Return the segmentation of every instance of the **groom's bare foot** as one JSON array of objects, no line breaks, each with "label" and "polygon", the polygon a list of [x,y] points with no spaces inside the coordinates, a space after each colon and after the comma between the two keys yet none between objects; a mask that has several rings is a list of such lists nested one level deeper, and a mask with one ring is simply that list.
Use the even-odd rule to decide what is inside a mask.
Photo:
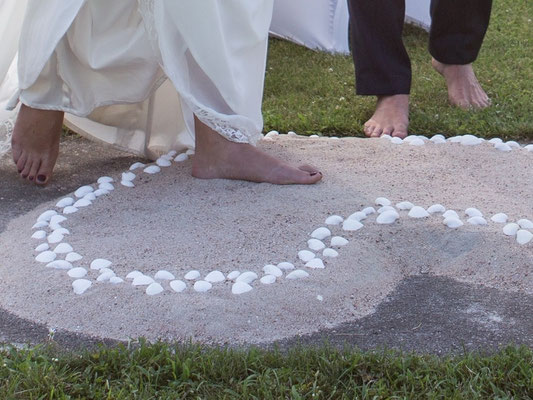
[{"label": "groom's bare foot", "polygon": [[432,64],[436,71],[440,73],[445,78],[448,89],[448,97],[451,104],[465,109],[472,108],[487,108],[491,103],[490,99],[482,88],[477,79],[473,69],[472,64],[460,65],[443,64],[433,58]]},{"label": "groom's bare foot", "polygon": [[322,179],[322,175],[316,168],[306,165],[294,167],[263,152],[251,145],[231,142],[225,139],[202,123],[195,119],[196,127],[196,152],[193,160],[192,175],[197,178],[206,179],[228,179],[243,180],[255,182],[265,182],[275,184],[313,184]]},{"label": "groom's bare foot", "polygon": [[364,131],[367,137],[379,137],[383,135],[390,135],[394,137],[404,138],[407,136],[409,120],[409,95],[399,94],[400,95],[378,96],[376,108],[373,117],[364,124]]},{"label": "groom's bare foot", "polygon": [[57,158],[59,150],[59,145],[64,113],[57,111],[48,111],[35,109],[22,105],[15,126],[12,139],[12,152],[14,161],[22,178],[27,179],[39,185],[44,185],[48,183],[51,177]]}]

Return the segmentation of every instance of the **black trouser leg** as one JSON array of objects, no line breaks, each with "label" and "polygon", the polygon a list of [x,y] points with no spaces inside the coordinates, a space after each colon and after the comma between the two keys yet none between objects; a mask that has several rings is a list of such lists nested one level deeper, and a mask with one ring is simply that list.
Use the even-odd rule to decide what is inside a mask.
[{"label": "black trouser leg", "polygon": [[358,95],[379,95],[408,94],[411,86],[411,64],[402,40],[402,36],[405,14],[405,0],[349,0],[352,52],[354,59],[356,75],[356,91]]},{"label": "black trouser leg", "polygon": [[431,24],[429,51],[437,61],[447,64],[468,64],[476,60],[489,24],[492,5],[492,0],[432,0],[431,5],[432,26]]}]

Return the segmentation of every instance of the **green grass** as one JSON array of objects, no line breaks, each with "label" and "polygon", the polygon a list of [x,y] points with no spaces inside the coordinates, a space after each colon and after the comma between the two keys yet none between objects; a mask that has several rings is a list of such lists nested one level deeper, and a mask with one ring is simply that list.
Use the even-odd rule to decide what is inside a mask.
[{"label": "green grass", "polygon": [[469,354],[453,357],[422,356],[388,351],[364,352],[353,350],[338,351],[326,346],[318,349],[295,348],[286,353],[276,351],[203,349],[199,347],[173,347],[161,344],[142,344],[137,348],[104,348],[91,352],[65,354],[50,347],[43,347],[30,350],[7,349],[0,352],[0,399],[78,398],[141,399],[207,399],[385,399],[530,399],[533,395],[533,353],[532,349],[511,347],[489,356]]},{"label": "green grass", "polygon": [[[411,119],[410,132],[417,134],[444,133],[448,135],[470,133],[486,137],[501,137],[505,139],[524,140],[533,140],[533,2],[528,0],[499,0],[494,3],[492,21],[479,57],[475,64],[479,80],[493,101],[493,106],[485,110],[473,112],[464,111],[448,105],[444,81],[431,67],[427,46],[428,34],[420,29],[406,26],[404,40],[411,57],[413,69],[413,81],[411,97]],[[372,115],[375,101],[372,97],[355,96],[354,83],[354,69],[351,57],[319,53],[284,41],[272,39],[270,49],[266,79],[264,108],[265,131],[275,129],[284,132],[292,130],[302,134],[321,133],[326,135],[349,136],[361,135],[363,123]]]}]

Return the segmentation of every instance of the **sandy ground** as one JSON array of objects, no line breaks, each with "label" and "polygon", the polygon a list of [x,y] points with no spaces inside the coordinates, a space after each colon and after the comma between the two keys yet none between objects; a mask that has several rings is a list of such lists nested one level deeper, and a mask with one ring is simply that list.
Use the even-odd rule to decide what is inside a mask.
[{"label": "sandy ground", "polygon": [[[325,176],[324,181],[314,186],[279,186],[227,181],[202,181],[189,177],[190,163],[176,164],[153,176],[139,174],[134,190],[119,186],[110,196],[99,199],[90,207],[70,216],[64,224],[72,233],[66,240],[85,258],[75,266],[88,266],[92,259],[102,257],[112,261],[114,270],[120,277],[135,269],[151,275],[164,268],[180,278],[190,269],[198,269],[204,275],[215,269],[228,273],[233,270],[260,272],[264,264],[288,261],[303,267],[295,254],[306,247],[310,232],[323,225],[326,217],[332,214],[348,215],[374,203],[375,197],[384,196],[395,202],[406,200],[425,207],[438,203],[459,212],[469,207],[477,207],[488,217],[497,212],[506,212],[512,220],[533,217],[532,152],[499,153],[489,145],[470,147],[452,144],[418,147],[393,145],[384,140],[340,139],[303,139],[282,137],[261,144],[265,149],[295,163],[309,161],[320,167]],[[485,227],[465,226],[455,231],[442,225],[440,217],[418,220],[408,219],[403,211],[400,221],[390,226],[378,226],[372,217],[365,221],[365,228],[355,233],[345,233],[339,228],[332,228],[333,233],[346,237],[351,243],[339,250],[340,257],[327,261],[325,270],[310,270],[311,277],[300,281],[281,280],[269,287],[255,282],[253,292],[238,296],[232,295],[230,282],[216,284],[209,293],[195,293],[190,286],[182,294],[172,293],[164,283],[165,292],[151,298],[142,289],[126,284],[116,286],[97,282],[82,296],[73,295],[70,278],[62,271],[51,270],[35,262],[33,248],[40,242],[30,238],[31,227],[41,212],[54,206],[48,203],[12,221],[0,237],[0,252],[4,261],[0,266],[0,305],[18,315],[50,326],[107,338],[120,339],[143,336],[151,339],[180,340],[191,339],[207,343],[261,343],[309,333],[368,315],[406,276],[419,274],[447,276],[459,280],[519,293],[533,293],[533,243],[522,247],[501,233],[501,225],[492,223]],[[91,271],[91,280],[98,275]]]}]

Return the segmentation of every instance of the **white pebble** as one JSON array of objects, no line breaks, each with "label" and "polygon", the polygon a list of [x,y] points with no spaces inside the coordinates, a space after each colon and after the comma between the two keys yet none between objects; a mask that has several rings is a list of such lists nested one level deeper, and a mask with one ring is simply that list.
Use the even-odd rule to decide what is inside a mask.
[{"label": "white pebble", "polygon": [[520,227],[518,224],[514,223],[510,223],[506,225],[505,225],[503,229],[503,233],[508,236],[515,236],[520,228]]},{"label": "white pebble", "polygon": [[67,197],[60,200],[56,203],[56,207],[60,208],[64,208],[65,207],[70,206],[74,203],[74,199],[70,197]]},{"label": "white pebble", "polygon": [[110,278],[109,281],[112,284],[119,284],[124,282],[125,281],[121,278],[116,276],[114,276]]},{"label": "white pebble", "polygon": [[443,213],[442,217],[445,218],[454,218],[459,219],[459,216],[456,211],[452,210],[447,210],[447,211]]},{"label": "white pebble", "polygon": [[183,277],[187,280],[195,280],[199,279],[201,275],[199,271],[195,270],[193,270],[189,272]]},{"label": "white pebble", "polygon": [[94,188],[90,186],[86,185],[88,186],[83,186],[77,189],[74,193],[74,195],[78,198],[82,198],[89,193],[93,192],[94,190]]},{"label": "white pebble", "polygon": [[177,155],[177,151],[176,150],[172,150],[168,152],[167,155],[170,158],[172,158],[176,156]]},{"label": "white pebble", "polygon": [[483,214],[478,209],[474,208],[467,208],[464,213],[470,217],[483,217]]},{"label": "white pebble", "polygon": [[515,141],[509,141],[505,142],[509,147],[514,148],[519,148],[521,147],[519,143]]},{"label": "white pebble", "polygon": [[306,262],[307,262],[315,258],[315,254],[312,252],[307,250],[303,250],[299,252],[298,251],[298,256],[301,261]]},{"label": "white pebble", "polygon": [[355,219],[347,219],[343,222],[342,229],[346,231],[356,231],[364,227],[364,225],[362,223]]},{"label": "white pebble", "polygon": [[154,279],[146,275],[142,275],[135,277],[132,282],[132,285],[135,286],[147,286],[153,283],[154,283]]},{"label": "white pebble", "polygon": [[446,140],[444,136],[440,134],[436,134],[438,135],[434,135],[430,140],[432,142],[436,144],[441,144],[446,142]]},{"label": "white pebble", "polygon": [[141,168],[145,166],[145,164],[140,162],[136,162],[130,166],[129,170],[132,171],[137,170],[135,169]]},{"label": "white pebble", "polygon": [[344,219],[340,216],[336,215],[332,215],[325,220],[325,224],[330,225],[338,225],[342,223]]},{"label": "white pebble", "polygon": [[325,248],[327,249],[324,249],[323,253],[322,253],[324,257],[328,257],[333,258],[337,257],[339,254],[336,250],[329,248]]},{"label": "white pebble", "polygon": [[523,229],[522,229],[517,232],[516,237],[517,241],[520,245],[524,245],[530,242],[533,238],[533,233]]},{"label": "white pebble", "polygon": [[71,252],[67,254],[65,260],[69,262],[75,262],[81,260],[83,257],[79,254],[75,252]]},{"label": "white pebble", "polygon": [[97,181],[98,184],[105,184],[112,183],[114,181],[113,178],[112,178],[108,176],[102,176],[104,177],[100,177]]},{"label": "white pebble", "polygon": [[430,215],[423,207],[417,206],[415,206],[409,211],[408,216],[411,218],[416,218],[416,219],[429,217]]},{"label": "white pebble", "polygon": [[73,249],[71,245],[67,243],[60,243],[55,247],[54,252],[58,254],[64,254],[73,252]]},{"label": "white pebble", "polygon": [[112,263],[111,261],[104,259],[96,259],[92,261],[90,265],[90,268],[94,270],[99,270],[103,268],[108,268]]},{"label": "white pebble", "polygon": [[396,204],[396,208],[400,210],[411,210],[414,206],[414,204],[410,202],[406,201],[404,201]]},{"label": "white pebble", "polygon": [[527,219],[521,219],[517,221],[518,225],[523,229],[533,229],[533,222]]},{"label": "white pebble", "polygon": [[266,264],[263,268],[263,272],[268,275],[272,275],[276,277],[281,277],[283,274],[282,270],[276,266],[271,264],[267,265]]},{"label": "white pebble", "polygon": [[399,214],[394,210],[390,210],[382,213],[377,217],[376,222],[379,224],[391,224],[395,222],[399,217]]},{"label": "white pebble", "polygon": [[106,282],[110,280],[111,278],[116,276],[116,275],[113,271],[109,271],[100,274],[97,279],[98,282]]},{"label": "white pebble", "polygon": [[151,174],[155,174],[160,172],[161,170],[159,166],[155,165],[153,165],[146,167],[144,170],[145,173]]},{"label": "white pebble", "polygon": [[373,214],[377,213],[376,212],[375,208],[373,207],[368,207],[364,209],[361,211],[367,215],[367,216]]},{"label": "white pebble", "polygon": [[64,235],[69,235],[70,233],[71,232],[67,229],[62,227],[60,228],[55,229],[52,233]]},{"label": "white pebble", "polygon": [[134,173],[130,172],[126,172],[122,173],[122,181],[133,181],[136,177],[136,175]]},{"label": "white pebble", "polygon": [[78,208],[77,208],[73,206],[69,206],[64,208],[63,213],[66,215],[72,214],[78,211]]},{"label": "white pebble", "polygon": [[311,237],[317,239],[322,240],[330,236],[331,236],[331,232],[328,228],[324,227],[319,227],[321,228],[318,228],[311,233]]},{"label": "white pebble", "polygon": [[162,286],[158,283],[155,282],[151,284],[146,288],[146,294],[150,296],[153,296],[162,293],[164,290]]},{"label": "white pebble", "polygon": [[44,212],[37,218],[37,222],[46,221],[44,222],[49,222],[52,217],[52,216],[57,215],[57,211],[53,210],[48,210]]},{"label": "white pebble", "polygon": [[182,153],[178,155],[177,155],[174,160],[176,162],[182,162],[186,161],[189,157],[186,153]]},{"label": "white pebble", "polygon": [[530,145],[527,145],[523,148],[529,152],[533,152],[533,144],[528,144]]},{"label": "white pebble", "polygon": [[209,291],[212,287],[212,284],[208,282],[204,281],[196,281],[194,285],[194,290],[197,292],[205,292]]},{"label": "white pebble", "polygon": [[504,152],[508,152],[512,151],[512,147],[505,143],[499,143],[494,146],[497,150]]},{"label": "white pebble", "polygon": [[127,274],[126,279],[134,279],[140,276],[143,276],[142,272],[136,270]]},{"label": "white pebble", "polygon": [[414,146],[421,146],[425,145],[425,141],[424,140],[419,138],[412,139],[414,140],[409,141],[409,145]]},{"label": "white pebble", "polygon": [[97,197],[94,192],[92,192],[88,194],[83,197],[83,199],[88,200],[92,202],[92,201],[96,200]]},{"label": "white pebble", "polygon": [[212,283],[217,283],[225,281],[226,278],[225,278],[224,274],[220,271],[212,271],[203,279],[206,281]]},{"label": "white pebble", "polygon": [[383,206],[377,210],[378,214],[380,214],[387,211],[396,211],[394,207],[390,206]]},{"label": "white pebble", "polygon": [[114,190],[114,186],[110,183],[108,182],[104,182],[106,183],[101,183],[100,182],[99,189],[108,191],[112,191]]},{"label": "white pebble", "polygon": [[508,217],[506,214],[502,213],[500,213],[493,215],[491,218],[492,221],[496,223],[507,223],[508,219]]},{"label": "white pebble", "polygon": [[63,260],[55,260],[57,261],[53,261],[47,264],[46,267],[51,268],[62,270],[69,270],[73,268],[72,264],[67,261]]},{"label": "white pebble", "polygon": [[249,284],[250,284],[257,279],[258,279],[258,275],[254,272],[248,271],[243,273],[234,281],[239,282],[243,282]]},{"label": "white pebble", "polygon": [[195,153],[194,149],[188,149],[186,152],[187,155],[189,156],[193,156]]},{"label": "white pebble", "polygon": [[264,136],[267,138],[269,138],[274,137],[279,135],[279,132],[274,130],[269,132]]},{"label": "white pebble", "polygon": [[293,264],[289,262],[282,262],[278,264],[277,267],[282,270],[293,270],[295,268]]},{"label": "white pebble", "polygon": [[289,136],[298,136],[297,133],[294,132],[294,131],[290,131],[286,134]]},{"label": "white pebble", "polygon": [[323,296],[321,295],[317,295],[316,299],[319,301],[323,301]]},{"label": "white pebble", "polygon": [[475,216],[468,219],[467,222],[472,225],[476,225],[483,226],[488,224],[488,223],[485,218],[484,218],[481,216]]},{"label": "white pebble", "polygon": [[488,141],[488,142],[492,144],[496,144],[504,142],[501,140],[503,139],[497,138],[493,138]]},{"label": "white pebble", "polygon": [[306,263],[305,266],[309,268],[318,269],[324,269],[325,267],[325,266],[323,262],[320,258],[314,258]]},{"label": "white pebble", "polygon": [[175,276],[171,273],[169,271],[163,270],[159,270],[154,276],[155,279],[158,280],[174,280],[175,278]]},{"label": "white pebble", "polygon": [[461,144],[464,146],[473,146],[481,144],[484,141],[479,138],[473,135],[464,135],[461,141]]},{"label": "white pebble", "polygon": [[44,251],[37,255],[35,259],[38,262],[45,263],[49,263],[55,260],[57,256],[57,254],[51,251]]},{"label": "white pebble", "polygon": [[438,213],[443,213],[446,211],[445,207],[440,204],[435,204],[431,206],[426,210],[431,214]]},{"label": "white pebble", "polygon": [[235,271],[232,271],[228,274],[227,279],[230,280],[234,280],[240,275],[240,271],[233,270]]},{"label": "white pebble", "polygon": [[276,276],[272,275],[264,275],[260,280],[261,283],[267,285],[272,284],[276,282]]},{"label": "white pebble", "polygon": [[37,231],[32,234],[31,238],[39,240],[41,240],[47,237],[46,231],[42,230],[38,231]]},{"label": "white pebble", "polygon": [[379,197],[375,200],[375,204],[381,206],[389,206],[391,205],[391,201],[386,198],[382,197]]},{"label": "white pebble", "polygon": [[49,226],[48,222],[44,221],[37,221],[32,227],[32,229],[39,229],[44,228]]},{"label": "white pebble", "polygon": [[443,224],[444,224],[450,228],[454,228],[452,229],[458,228],[464,225],[464,223],[458,218],[451,216],[453,217],[448,217],[443,220]]},{"label": "white pebble", "polygon": [[126,187],[132,188],[136,186],[135,185],[132,181],[128,181],[122,180],[121,182],[121,186],[122,185]]},{"label": "white pebble", "polygon": [[460,143],[462,140],[462,136],[458,135],[460,136],[454,136],[448,139],[451,143]]},{"label": "white pebble", "polygon": [[301,279],[309,277],[309,273],[303,270],[295,270],[286,276],[286,279],[293,280]]},{"label": "white pebble", "polygon": [[398,137],[393,137],[390,141],[390,143],[398,145],[398,144],[402,144],[403,143],[403,139],[402,139]]},{"label": "white pebble", "polygon": [[67,273],[69,277],[74,278],[82,278],[87,275],[87,270],[84,268],[80,267],[76,267],[69,270],[68,273]]},{"label": "white pebble", "polygon": [[86,279],[78,279],[74,281],[73,280],[72,285],[75,294],[81,295],[82,294],[88,289],[89,289],[92,284],[92,282]]},{"label": "white pebble", "polygon": [[53,232],[47,237],[48,242],[51,244],[55,244],[60,242],[64,239],[64,235],[57,230]]},{"label": "white pebble", "polygon": [[367,218],[367,214],[361,211],[359,211],[352,214],[347,218],[349,219],[353,219],[360,222],[361,221]]},{"label": "white pebble", "polygon": [[333,236],[335,237],[332,237],[330,245],[333,246],[337,247],[341,247],[346,245],[350,242],[348,240],[342,237],[338,236]]},{"label": "white pebble", "polygon": [[252,286],[244,282],[237,282],[232,285],[232,293],[236,295],[238,295],[246,293],[252,290],[253,290]]},{"label": "white pebble", "polygon": [[39,245],[35,248],[36,253],[37,252],[42,252],[48,250],[49,250],[50,247],[48,243],[43,243]]},{"label": "white pebble", "polygon": [[309,239],[307,243],[309,248],[314,251],[319,251],[325,248],[326,247],[324,243],[321,241],[317,239]]},{"label": "white pebble", "polygon": [[178,293],[183,292],[186,288],[186,283],[180,280],[174,280],[170,282],[170,288],[174,291]]},{"label": "white pebble", "polygon": [[172,163],[168,160],[162,157],[161,157],[156,160],[156,164],[161,167],[169,167],[171,164]]},{"label": "white pebble", "polygon": [[91,201],[83,198],[74,203],[73,207],[77,208],[90,206],[92,203]]}]

